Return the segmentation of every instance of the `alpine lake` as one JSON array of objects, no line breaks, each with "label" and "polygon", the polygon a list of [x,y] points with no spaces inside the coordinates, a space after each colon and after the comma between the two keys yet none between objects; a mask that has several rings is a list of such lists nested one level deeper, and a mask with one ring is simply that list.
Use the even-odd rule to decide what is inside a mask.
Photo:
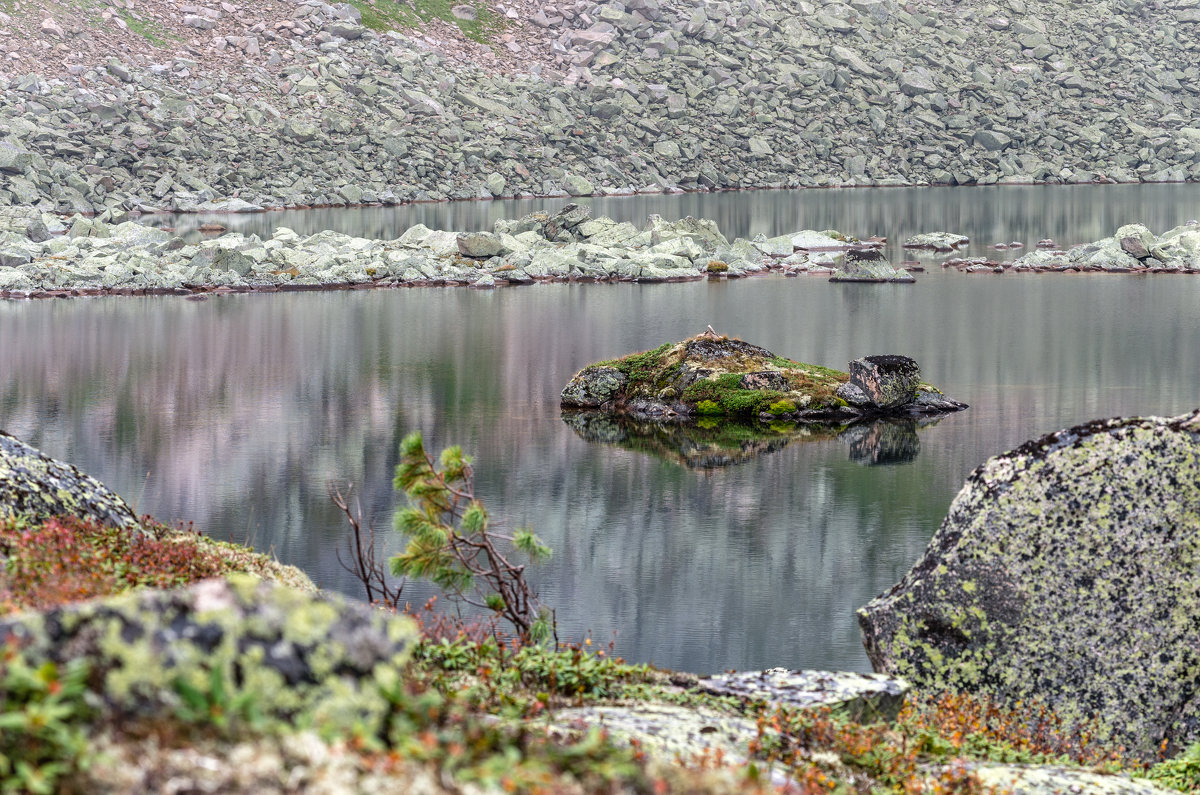
[{"label": "alpine lake", "polygon": [[[836,284],[811,275],[667,284],[543,284],[486,291],[449,288],[222,295],[199,301],[170,296],[0,302],[0,428],[93,475],[162,522],[191,521],[210,536],[247,542],[307,571],[319,585],[361,597],[361,587],[338,563],[346,522],[328,498],[330,484],[350,484],[390,554],[403,546],[390,525],[401,498],[391,490],[398,442],[418,429],[432,451],[457,443],[476,458],[476,492],[502,527],[533,527],[554,552],[532,575],[543,602],[555,608],[560,638],[593,640],[627,659],[700,673],[773,667],[869,671],[853,611],[898,580],[921,553],[968,473],[988,458],[1048,432],[1105,416],[1178,414],[1200,406],[1200,278],[1178,275],[960,273],[929,253],[915,284]],[[841,369],[861,355],[898,353],[918,360],[924,378],[971,408],[937,421],[782,433],[772,444],[743,444],[725,455],[704,453],[714,433],[691,435],[625,427],[588,435],[563,419],[558,391],[583,365],[694,336],[709,326],[785,357]],[[966,255],[1014,258],[1047,237],[1064,247],[1109,236],[1123,223],[1142,222],[1157,234],[1200,215],[1200,185],[809,190],[582,199],[596,215],[642,223],[649,213],[714,219],[728,238],[832,228],[856,237],[885,236],[891,262],[912,258],[898,244],[914,233],[946,230],[971,236]],[[263,236],[284,225],[304,234],[330,229],[362,236],[393,238],[415,223],[457,231],[489,230],[494,220],[563,206],[565,198],[221,216],[144,217],[193,237],[207,220]],[[408,583],[404,595],[418,607],[436,592],[424,583]],[[990,246],[1022,242],[1020,251]]]}]

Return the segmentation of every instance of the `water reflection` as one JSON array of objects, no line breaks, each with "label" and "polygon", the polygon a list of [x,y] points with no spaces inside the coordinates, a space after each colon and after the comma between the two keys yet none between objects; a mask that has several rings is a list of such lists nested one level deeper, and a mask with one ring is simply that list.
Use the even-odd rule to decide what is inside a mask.
[{"label": "water reflection", "polygon": [[886,419],[852,426],[839,436],[849,444],[850,459],[866,465],[891,465],[910,463],[920,454],[920,441],[917,434],[918,427],[927,427],[937,422],[921,423],[913,419]]},{"label": "water reflection", "polygon": [[[856,188],[592,198],[574,200],[591,206],[593,213],[641,225],[652,212],[670,218],[690,216],[714,219],[728,238],[778,235],[805,229],[834,229],[862,238],[875,235],[888,236],[887,257],[897,263],[911,256],[899,246],[911,234],[945,230],[970,236],[972,244],[958,255],[988,255],[1001,260],[1018,256],[1046,237],[1066,246],[1110,236],[1122,224],[1141,222],[1157,233],[1200,216],[1200,184],[1095,186],[995,186],[964,188]],[[326,209],[242,215],[147,216],[146,222],[194,231],[203,222],[216,221],[232,230],[268,236],[280,225],[307,235],[327,228],[367,238],[392,239],[417,222],[439,230],[472,231],[490,229],[497,219],[518,217],[533,211],[561,208],[566,199],[529,199],[428,204],[354,209]],[[998,251],[988,248],[995,243],[1022,242],[1025,250]]]},{"label": "water reflection", "polygon": [[648,421],[596,412],[572,411],[563,413],[562,421],[584,440],[648,454],[693,470],[709,470],[746,463],[764,455],[776,452],[794,443],[838,439],[848,444],[850,460],[873,465],[906,463],[915,460],[920,450],[916,419],[884,419],[850,425],[828,425],[782,421],[767,422],[742,422],[729,420],[703,419],[688,422]]}]

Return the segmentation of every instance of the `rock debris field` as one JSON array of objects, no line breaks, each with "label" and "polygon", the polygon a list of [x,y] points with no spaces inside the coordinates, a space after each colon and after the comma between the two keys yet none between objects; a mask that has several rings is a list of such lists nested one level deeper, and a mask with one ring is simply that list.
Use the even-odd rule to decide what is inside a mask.
[{"label": "rock debris field", "polygon": [[[478,6],[490,23],[473,41],[441,20],[414,28],[389,23],[383,6],[269,3],[253,8],[229,4],[170,6],[151,0],[112,0],[112,8],[54,6],[54,15],[30,0],[0,10],[0,154],[0,203],[63,213],[100,213],[107,209],[197,210],[398,203],[429,200],[801,186],[1183,181],[1200,176],[1196,0],[1122,0],[1084,4],[1014,0],[996,3],[868,0],[829,2],[643,0]],[[86,44],[98,36],[110,49]]]}]

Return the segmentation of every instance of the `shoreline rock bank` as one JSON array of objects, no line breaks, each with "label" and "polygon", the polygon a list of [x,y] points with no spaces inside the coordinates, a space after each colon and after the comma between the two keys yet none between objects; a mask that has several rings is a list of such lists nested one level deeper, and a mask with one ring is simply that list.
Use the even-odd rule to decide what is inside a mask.
[{"label": "shoreline rock bank", "polygon": [[0,297],[23,298],[130,293],[187,295],[196,292],[468,285],[480,289],[548,281],[622,281],[643,283],[735,278],[769,272],[830,275],[831,252],[850,250],[862,244],[837,232],[807,230],[771,238],[727,240],[712,220],[686,218],[673,222],[652,215],[644,227],[603,217],[591,219],[589,207],[568,204],[556,213],[535,212],[522,218],[497,220],[491,232],[455,233],[414,226],[394,240],[373,240],[327,231],[305,237],[281,227],[269,238],[230,232],[193,244],[164,231],[129,221],[126,213],[110,213],[95,219],[77,217],[63,221],[36,212],[0,210]]}]

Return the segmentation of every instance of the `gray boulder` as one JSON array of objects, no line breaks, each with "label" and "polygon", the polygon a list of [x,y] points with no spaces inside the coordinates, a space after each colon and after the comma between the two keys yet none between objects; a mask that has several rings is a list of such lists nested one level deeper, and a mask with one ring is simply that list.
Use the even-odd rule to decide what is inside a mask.
[{"label": "gray boulder", "polygon": [[911,236],[902,243],[904,248],[919,249],[929,249],[937,251],[948,251],[966,245],[969,241],[969,237],[959,234],[944,232],[919,233]]},{"label": "gray boulder", "polygon": [[593,365],[582,370],[565,386],[561,393],[561,406],[569,408],[596,408],[617,396],[627,380],[627,376],[616,367]]},{"label": "gray boulder", "polygon": [[1098,741],[1122,745],[1133,755],[1153,759],[1162,747],[1179,748],[1200,740],[1200,673],[1195,650],[1200,647],[1200,574],[1200,412],[1167,419],[1154,417],[1098,421],[1054,433],[989,460],[968,478],[922,558],[898,584],[857,612],[867,652],[876,670],[905,678],[924,689],[982,693],[1004,702],[1047,702],[1069,723],[1085,724]]},{"label": "gray boulder", "polygon": [[65,515],[92,519],[110,526],[137,529],[139,525],[137,518],[124,500],[95,479],[85,474],[74,466],[46,456],[35,448],[4,432],[0,432],[0,517],[24,516],[37,521]]},{"label": "gray boulder", "polygon": [[457,239],[458,251],[465,257],[476,259],[486,259],[500,254],[503,249],[503,245],[499,236],[493,233],[478,232],[458,234]]},{"label": "gray boulder", "polygon": [[1122,250],[1130,256],[1140,260],[1149,257],[1156,242],[1154,236],[1143,224],[1129,224],[1119,228],[1114,237]]},{"label": "gray boulder", "polygon": [[859,282],[872,283],[889,282],[910,283],[915,282],[915,277],[906,271],[896,269],[888,261],[880,250],[872,248],[866,249],[854,249],[847,251],[841,263],[829,281],[834,282]]}]

